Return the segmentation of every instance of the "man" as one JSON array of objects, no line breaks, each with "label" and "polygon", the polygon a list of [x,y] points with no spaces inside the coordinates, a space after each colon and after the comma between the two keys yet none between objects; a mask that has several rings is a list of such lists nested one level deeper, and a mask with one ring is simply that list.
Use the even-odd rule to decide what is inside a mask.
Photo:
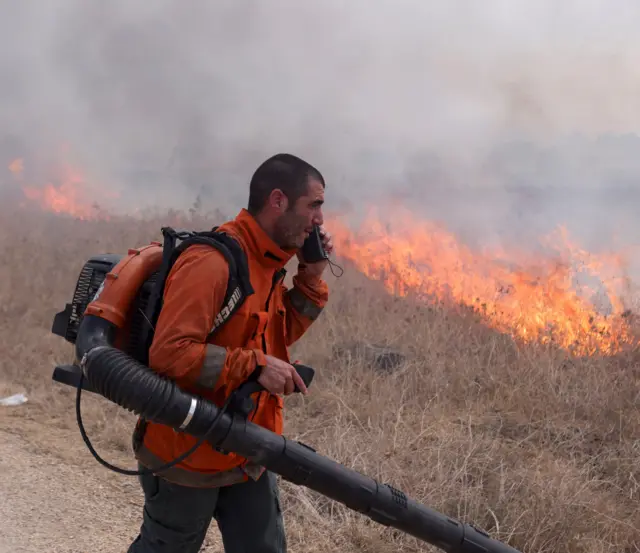
[{"label": "man", "polygon": [[[325,250],[334,250],[330,235],[322,228],[325,182],[319,171],[301,159],[289,154],[279,154],[265,161],[255,172],[250,183],[248,207],[219,228],[239,241],[248,258],[250,280],[255,292],[211,339],[206,341],[227,289],[228,265],[220,252],[205,245],[192,246],[179,256],[167,279],[162,308],[149,354],[149,364],[154,370],[175,380],[182,389],[196,392],[221,405],[231,392],[259,370],[258,380],[267,391],[259,394],[249,420],[279,434],[283,425],[283,395],[291,394],[297,386],[306,394],[306,386],[289,361],[288,347],[300,338],[318,316],[328,300],[328,287],[322,277],[327,261],[305,264],[299,251],[315,224],[320,226]],[[205,443],[185,460],[157,476],[145,475],[140,478],[145,500],[141,532],[130,547],[129,553],[198,553],[211,522],[215,518],[221,533],[226,553],[285,553],[286,545],[281,508],[275,475],[233,453],[223,454]],[[149,421],[137,428],[134,440],[136,457],[141,466],[159,466],[177,457],[192,447],[197,438]],[[289,291],[282,283],[284,267],[296,254],[298,258],[297,272]]]}]

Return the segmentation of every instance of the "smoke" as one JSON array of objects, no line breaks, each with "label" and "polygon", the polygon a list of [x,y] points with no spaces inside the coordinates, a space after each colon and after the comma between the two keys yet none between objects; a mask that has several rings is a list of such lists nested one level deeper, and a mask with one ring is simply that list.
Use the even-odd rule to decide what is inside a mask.
[{"label": "smoke", "polygon": [[634,134],[640,126],[640,73],[637,69],[640,4],[631,0],[444,2],[420,0],[324,0],[320,2],[218,0],[210,2],[156,0],[152,2],[57,0],[48,2],[2,2],[0,69],[3,74],[0,159],[6,168],[12,157],[56,156],[62,145],[96,182],[120,190],[123,205],[189,207],[198,195],[207,206],[244,206],[251,172],[267,156],[279,151],[297,153],[318,166],[328,179],[328,208],[356,208],[393,197],[471,237],[538,234],[561,222],[588,242],[607,244],[615,232],[632,242],[639,233],[632,208],[640,196],[640,139]]}]

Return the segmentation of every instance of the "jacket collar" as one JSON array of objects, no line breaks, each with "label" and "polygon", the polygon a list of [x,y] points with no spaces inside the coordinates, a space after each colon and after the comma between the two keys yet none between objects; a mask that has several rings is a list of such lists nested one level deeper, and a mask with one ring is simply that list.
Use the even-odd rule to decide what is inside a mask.
[{"label": "jacket collar", "polygon": [[247,254],[260,262],[265,268],[282,269],[295,254],[295,250],[283,250],[272,240],[247,210],[243,208],[233,221],[220,226],[220,230],[225,231],[230,231],[237,235],[247,249]]}]

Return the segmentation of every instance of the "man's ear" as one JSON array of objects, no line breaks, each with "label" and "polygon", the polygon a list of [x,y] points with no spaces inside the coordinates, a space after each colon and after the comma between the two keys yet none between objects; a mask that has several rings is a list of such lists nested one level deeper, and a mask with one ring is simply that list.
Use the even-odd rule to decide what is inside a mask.
[{"label": "man's ear", "polygon": [[272,208],[279,211],[283,213],[288,209],[288,199],[286,195],[279,189],[273,189],[269,196],[269,203]]}]

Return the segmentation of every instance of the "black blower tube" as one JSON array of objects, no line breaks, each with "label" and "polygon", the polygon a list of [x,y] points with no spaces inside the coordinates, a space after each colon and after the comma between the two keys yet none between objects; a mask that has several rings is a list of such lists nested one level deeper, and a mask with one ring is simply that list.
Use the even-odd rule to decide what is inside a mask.
[{"label": "black blower tube", "polygon": [[[418,503],[390,485],[379,483],[375,480],[319,454],[309,447],[276,434],[239,416],[224,413],[207,440],[225,451],[232,451],[261,465],[292,483],[304,486],[345,505],[350,509],[360,513],[383,525],[395,528],[450,553],[521,553],[517,550],[492,538],[482,530],[449,517]],[[181,390],[171,381],[138,362],[122,351],[111,346],[113,330],[108,321],[87,315],[83,321],[76,345],[78,357],[85,376],[95,391],[116,404],[150,420],[198,437],[206,435],[220,411],[214,403]]]}]

